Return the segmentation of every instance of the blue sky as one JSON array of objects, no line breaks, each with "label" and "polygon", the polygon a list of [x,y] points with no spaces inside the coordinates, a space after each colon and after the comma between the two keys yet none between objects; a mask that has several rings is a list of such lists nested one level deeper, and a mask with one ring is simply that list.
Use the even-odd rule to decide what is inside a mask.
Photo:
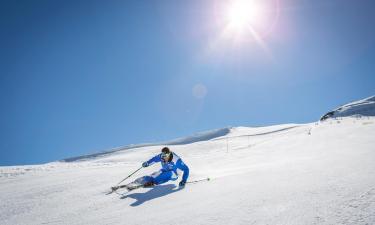
[{"label": "blue sky", "polygon": [[1,1],[0,14],[0,140],[0,165],[13,165],[42,163],[99,151],[129,144],[164,141],[202,131],[229,126],[255,126],[288,123],[300,123],[316,121],[325,112],[342,104],[375,94],[375,30],[373,25],[375,4],[372,0],[299,0],[269,1],[271,6],[268,10],[269,20],[258,26],[260,41],[253,35],[227,31],[223,16],[223,1],[138,1],[17,1]]}]

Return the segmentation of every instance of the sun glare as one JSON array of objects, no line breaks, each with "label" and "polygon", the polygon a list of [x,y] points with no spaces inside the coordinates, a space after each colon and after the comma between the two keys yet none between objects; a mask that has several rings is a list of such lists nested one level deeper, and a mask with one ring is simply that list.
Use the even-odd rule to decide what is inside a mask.
[{"label": "sun glare", "polygon": [[278,20],[279,10],[279,0],[228,0],[218,6],[221,17],[218,21],[220,21],[223,28],[217,40],[225,41],[229,41],[236,46],[243,46],[250,43],[255,42],[263,48],[267,49],[265,38],[271,34],[274,26]]},{"label": "sun glare", "polygon": [[255,1],[247,0],[238,0],[234,2],[228,7],[227,18],[230,27],[240,30],[246,29],[250,26],[254,26],[259,23],[261,22],[261,15],[262,13],[260,5]]},{"label": "sun glare", "polygon": [[209,50],[222,49],[239,49],[243,50],[256,49],[252,47],[260,46],[266,54],[272,58],[272,53],[267,44],[267,40],[274,34],[274,29],[279,19],[279,0],[224,0],[218,2],[215,8],[216,21],[219,28],[219,33],[212,41],[209,46]]}]

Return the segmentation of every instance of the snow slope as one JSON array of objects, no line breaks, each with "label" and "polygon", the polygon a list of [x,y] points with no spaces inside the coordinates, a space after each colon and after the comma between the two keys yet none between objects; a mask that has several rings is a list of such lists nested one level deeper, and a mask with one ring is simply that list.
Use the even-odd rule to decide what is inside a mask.
[{"label": "snow slope", "polygon": [[321,120],[324,120],[328,118],[346,117],[351,116],[375,116],[375,96],[372,96],[367,98],[357,101],[346,104],[338,108],[327,113],[321,117]]},{"label": "snow slope", "polygon": [[[49,224],[80,224],[84,225],[103,224],[166,224],[192,225],[203,224],[332,224],[375,224],[375,117],[357,118],[348,117],[341,120],[327,120],[323,122],[307,124],[290,124],[259,128],[237,127],[229,129],[227,133],[211,138],[197,138],[201,141],[170,145],[170,148],[183,158],[190,168],[191,172],[190,180],[211,177],[210,181],[191,184],[182,189],[176,187],[177,181],[151,188],[146,188],[122,195],[117,194],[105,195],[107,189],[140,167],[141,163],[159,152],[163,145],[152,145],[116,151],[96,156],[32,166],[0,167],[0,225]],[[140,170],[133,178],[144,175],[159,169],[159,164]]]}]

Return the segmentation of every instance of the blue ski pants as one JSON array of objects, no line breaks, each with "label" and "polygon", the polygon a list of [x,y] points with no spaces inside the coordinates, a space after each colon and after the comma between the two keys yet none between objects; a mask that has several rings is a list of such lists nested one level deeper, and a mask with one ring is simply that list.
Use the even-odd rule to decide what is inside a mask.
[{"label": "blue ski pants", "polygon": [[160,171],[155,172],[149,176],[144,176],[143,179],[146,182],[144,183],[152,182],[157,185],[173,180],[177,180],[178,178],[178,176],[172,171],[164,171],[160,170]]}]

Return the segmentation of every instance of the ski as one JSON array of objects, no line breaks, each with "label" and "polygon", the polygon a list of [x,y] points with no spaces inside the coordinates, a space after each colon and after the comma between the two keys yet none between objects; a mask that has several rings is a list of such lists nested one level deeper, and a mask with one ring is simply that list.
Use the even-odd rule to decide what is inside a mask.
[{"label": "ski", "polygon": [[104,194],[108,195],[113,193],[114,191],[115,190],[111,190],[109,191]]},{"label": "ski", "polygon": [[[139,188],[144,187],[144,185],[143,184],[135,185],[131,183],[130,184],[124,185],[119,186],[111,187],[111,190],[109,192],[108,191],[106,195],[112,194],[114,192],[118,193],[116,191],[122,188],[127,188],[125,189],[129,192]],[[131,184],[133,185],[130,185]]]},{"label": "ski", "polygon": [[106,195],[107,195],[111,194],[117,190],[118,189],[114,189],[114,187],[111,187],[111,191],[110,189],[107,193],[106,191]]},{"label": "ski", "polygon": [[[116,191],[121,188],[126,188],[128,192],[135,190],[139,188],[145,187],[149,187],[143,184],[139,185],[128,186],[130,184],[126,185],[111,187],[111,190],[106,193],[106,195],[112,194],[113,192],[117,193]],[[186,184],[194,184],[205,181],[209,181],[211,180],[208,176],[207,178],[195,180],[186,182]]]}]

